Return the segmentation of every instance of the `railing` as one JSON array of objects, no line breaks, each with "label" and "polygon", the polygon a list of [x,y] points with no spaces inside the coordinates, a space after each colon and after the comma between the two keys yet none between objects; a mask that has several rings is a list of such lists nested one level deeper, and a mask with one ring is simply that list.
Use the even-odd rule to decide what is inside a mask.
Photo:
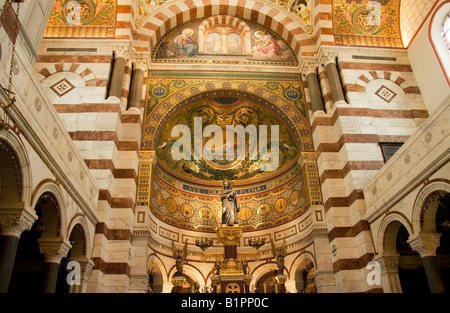
[{"label": "railing", "polygon": [[[16,45],[16,55],[15,60],[18,66],[18,72],[12,76],[12,90],[15,94],[15,103],[7,108],[3,109],[2,114],[10,120],[11,126],[15,126],[47,166],[53,174],[91,221],[95,224],[98,220],[97,208],[99,189],[91,173],[69,135],[52,104],[47,97],[31,66],[20,47]],[[9,76],[9,66],[4,66],[8,57],[7,51],[4,51],[2,64],[0,62],[0,83],[4,86],[8,86]],[[37,173],[41,170],[35,168],[31,170]],[[4,50],[9,46],[3,45]]]},{"label": "railing", "polygon": [[364,189],[364,195],[366,203],[366,217],[369,222],[375,220],[389,208],[413,190],[435,171],[450,161],[450,95],[440,106],[433,115],[429,117],[403,145],[374,177],[369,182]]}]

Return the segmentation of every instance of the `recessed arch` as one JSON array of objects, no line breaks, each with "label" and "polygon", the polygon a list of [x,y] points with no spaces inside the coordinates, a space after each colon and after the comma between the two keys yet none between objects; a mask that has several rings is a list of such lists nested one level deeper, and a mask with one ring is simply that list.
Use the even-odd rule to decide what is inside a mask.
[{"label": "recessed arch", "polygon": [[[201,271],[196,267],[191,264],[184,264],[183,269],[183,275],[185,275],[189,276],[192,280],[200,285],[206,286],[206,279]],[[176,267],[175,265],[170,268],[168,275],[169,274],[170,279],[169,281],[173,278],[175,273],[176,273]]]},{"label": "recessed arch", "polygon": [[[51,204],[53,208],[50,208],[50,206],[48,212],[52,212],[51,215],[54,223],[56,218],[58,223],[56,233],[51,234],[47,233],[47,235],[61,237],[68,240],[66,231],[67,227],[67,218],[65,206],[66,204],[64,197],[60,189],[54,182],[50,181],[46,181],[43,183],[38,185],[33,193],[34,197],[32,200],[32,207],[35,207],[40,204],[41,199],[45,199],[46,203]],[[55,210],[55,216],[53,213],[53,209]],[[45,222],[45,216],[44,219]]]},{"label": "recessed arch", "polygon": [[438,207],[439,201],[445,194],[450,192],[450,183],[447,181],[436,181],[430,183],[423,188],[419,193],[414,203],[412,214],[412,224],[414,233],[418,233],[423,231],[428,232],[435,232],[435,221],[436,211]]},{"label": "recessed arch", "polygon": [[37,72],[41,75],[40,79],[41,83],[47,78],[56,73],[67,72],[78,74],[84,81],[86,87],[98,87],[102,85],[100,80],[97,79],[93,71],[85,65],[77,63],[60,63],[58,64],[48,65]]},{"label": "recessed arch", "polygon": [[295,273],[296,269],[302,266],[308,261],[312,263],[315,268],[317,266],[316,261],[314,256],[311,252],[307,251],[304,251],[299,253],[291,264],[289,271],[292,275],[288,278],[291,279],[295,279]]},{"label": "recessed arch", "polygon": [[407,230],[410,235],[414,234],[411,222],[406,219],[406,217],[401,214],[397,213],[391,213],[385,217],[382,221],[378,230],[376,246],[378,254],[388,253],[397,254],[395,246],[397,235],[398,229],[403,225]]},{"label": "recessed arch", "polygon": [[31,184],[32,174],[30,166],[30,162],[28,158],[28,154],[26,149],[19,137],[18,137],[12,132],[4,129],[0,131],[0,149],[4,150],[12,158],[12,163],[16,172],[15,179],[17,184],[18,192],[18,198],[15,200],[19,200],[25,208],[29,208],[28,206],[31,200]]},{"label": "recessed arch", "polygon": [[169,272],[166,266],[166,265],[157,254],[153,253],[152,253],[148,256],[147,263],[147,272],[149,271],[149,267],[148,265],[151,263],[153,263],[157,265],[161,271],[163,282],[164,283],[169,281]]},{"label": "recessed arch", "polygon": [[[82,239],[83,245],[81,248],[82,254],[87,257],[92,253],[91,242],[91,237],[89,231],[88,224],[84,216],[80,214],[76,214],[69,223],[66,234],[66,238],[70,239],[72,234],[76,233],[77,239]],[[73,244],[72,246],[72,250],[76,248]],[[79,250],[79,246],[77,244],[78,248]]]},{"label": "recessed arch", "polygon": [[225,15],[234,16],[245,20],[249,20],[265,26],[280,35],[294,51],[297,56],[304,55],[313,55],[316,49],[307,28],[305,24],[299,21],[296,15],[280,7],[273,3],[254,1],[256,0],[240,1],[226,0],[214,3],[201,1],[187,1],[169,2],[158,7],[146,17],[133,42],[134,48],[138,51],[152,51],[159,41],[168,31],[189,21],[202,18],[207,18],[217,15]]}]

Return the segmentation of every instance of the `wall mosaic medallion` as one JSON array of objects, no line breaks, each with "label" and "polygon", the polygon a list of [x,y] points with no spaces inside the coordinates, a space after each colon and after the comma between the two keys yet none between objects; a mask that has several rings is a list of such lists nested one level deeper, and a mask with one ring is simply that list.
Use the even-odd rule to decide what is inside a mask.
[{"label": "wall mosaic medallion", "polygon": [[400,0],[380,0],[376,1],[370,0],[333,0],[333,19],[334,35],[336,44],[385,47],[403,47],[400,31]]},{"label": "wall mosaic medallion", "polygon": [[48,38],[112,38],[115,36],[116,16],[117,5],[115,0],[55,0],[52,12],[50,16],[44,36]]}]

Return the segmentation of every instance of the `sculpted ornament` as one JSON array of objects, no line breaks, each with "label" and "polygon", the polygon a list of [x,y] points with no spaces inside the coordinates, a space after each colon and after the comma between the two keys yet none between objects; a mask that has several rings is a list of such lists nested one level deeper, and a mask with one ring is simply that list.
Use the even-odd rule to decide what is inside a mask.
[{"label": "sculpted ornament", "polygon": [[174,241],[172,241],[172,247],[173,257],[175,258],[176,262],[176,272],[174,275],[174,277],[178,276],[182,276],[184,263],[186,259],[187,255],[187,238],[186,240],[183,249],[177,249],[174,243]]},{"label": "sculpted ornament", "polygon": [[135,17],[135,29],[138,30],[142,27],[144,22],[147,17],[154,9],[158,4],[160,0],[138,0],[137,7],[137,13]]},{"label": "sculpted ornament", "polygon": [[2,214],[0,217],[0,227],[2,235],[7,235],[11,236],[20,237],[23,231],[32,229],[33,222],[22,215],[10,214]]},{"label": "sculpted ornament", "polygon": [[310,74],[316,74],[316,71],[318,67],[318,64],[315,62],[309,61],[308,63],[308,61],[304,63],[301,70],[301,73],[306,77]]},{"label": "sculpted ornament", "polygon": [[66,257],[71,247],[71,246],[66,243],[62,241],[50,241],[40,240],[39,243],[39,247],[40,253],[44,254],[45,260],[45,262],[54,263],[60,263],[61,259],[64,257]]},{"label": "sculpted ornament", "polygon": [[275,247],[275,245],[272,239],[271,240],[272,252],[273,256],[276,260],[276,261],[278,268],[277,275],[282,275],[283,273],[284,267],[284,263],[285,263],[284,259],[287,254],[287,247],[285,239],[281,247]]}]

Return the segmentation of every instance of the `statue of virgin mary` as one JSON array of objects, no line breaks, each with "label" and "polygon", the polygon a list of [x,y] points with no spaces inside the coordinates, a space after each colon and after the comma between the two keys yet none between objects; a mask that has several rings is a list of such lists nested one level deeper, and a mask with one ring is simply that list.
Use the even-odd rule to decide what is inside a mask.
[{"label": "statue of virgin mary", "polygon": [[238,219],[239,206],[237,197],[235,192],[232,188],[229,182],[224,181],[223,186],[223,190],[221,195],[222,207],[222,225],[232,226],[235,224],[239,224]]}]

